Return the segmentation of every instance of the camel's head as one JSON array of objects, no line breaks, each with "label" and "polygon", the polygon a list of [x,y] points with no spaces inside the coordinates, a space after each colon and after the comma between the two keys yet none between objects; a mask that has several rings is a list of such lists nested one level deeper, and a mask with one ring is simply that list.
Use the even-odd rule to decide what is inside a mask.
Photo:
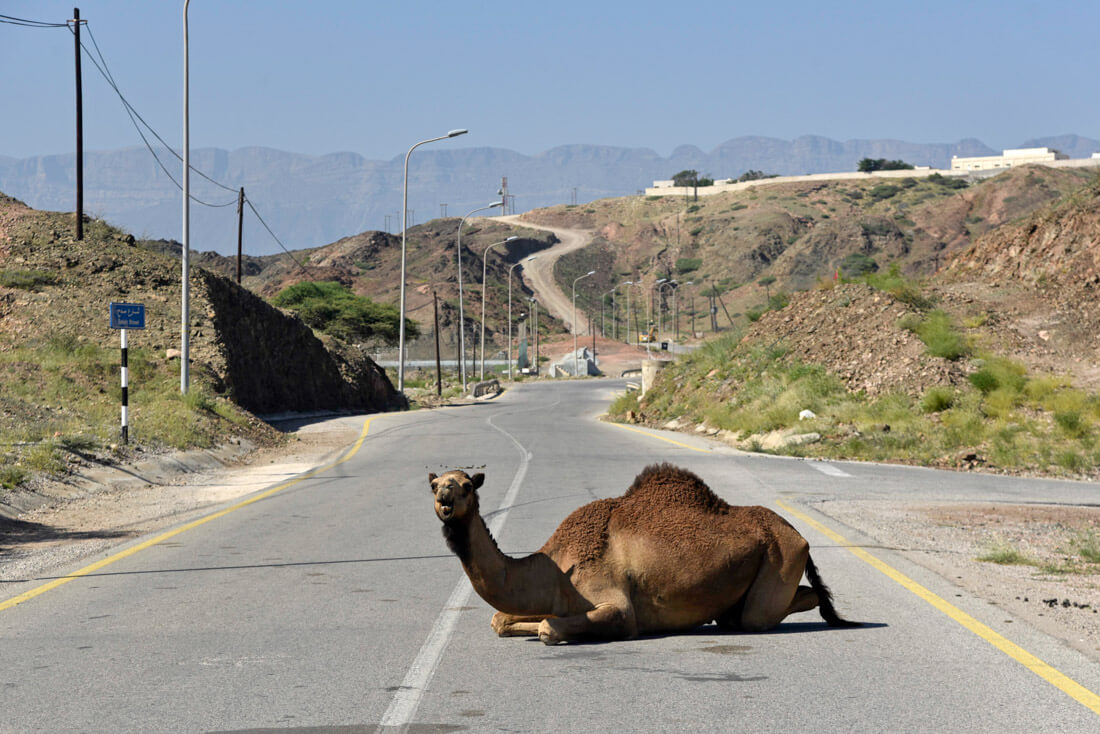
[{"label": "camel's head", "polygon": [[433,473],[428,475],[435,502],[435,511],[440,520],[446,523],[464,518],[470,512],[477,513],[477,490],[484,482],[484,474],[478,473],[471,476],[461,470],[452,470],[438,476]]}]

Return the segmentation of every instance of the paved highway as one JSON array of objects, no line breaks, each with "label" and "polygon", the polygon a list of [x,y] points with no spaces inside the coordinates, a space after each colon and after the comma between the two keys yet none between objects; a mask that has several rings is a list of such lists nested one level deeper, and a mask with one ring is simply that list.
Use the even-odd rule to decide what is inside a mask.
[{"label": "paved highway", "polygon": [[[904,488],[907,497],[1087,501],[1095,486],[975,476],[872,465],[834,465],[739,454],[689,436],[617,426],[595,421],[621,380],[524,384],[491,404],[349,419],[364,428],[361,440],[336,463],[162,534],[136,541],[49,579],[31,579],[0,588],[0,732],[294,731],[307,732],[441,731],[988,732],[1080,732],[1100,730],[1100,665],[1009,615],[886,549],[859,545],[865,539],[800,505],[800,496],[884,496]],[[668,460],[695,471],[729,502],[776,507],[804,533],[841,614],[868,623],[859,629],[830,629],[815,611],[794,616],[769,634],[732,634],[713,629],[620,642],[549,647],[529,638],[498,639],[488,626],[492,610],[471,592],[456,558],[447,552],[433,508],[426,474],[463,466],[486,472],[481,509],[505,553],[524,554],[536,550],[570,511],[591,500],[621,494],[645,464]]]}]

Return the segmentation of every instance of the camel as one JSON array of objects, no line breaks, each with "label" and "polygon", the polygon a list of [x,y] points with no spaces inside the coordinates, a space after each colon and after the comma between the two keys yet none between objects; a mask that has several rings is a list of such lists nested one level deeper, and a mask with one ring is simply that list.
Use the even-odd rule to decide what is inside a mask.
[{"label": "camel", "polygon": [[[496,610],[490,625],[499,636],[538,636],[546,645],[585,640],[622,640],[645,634],[685,631],[715,621],[721,628],[751,632],[767,631],[792,614],[817,608],[829,627],[859,626],[840,618],[809,554],[809,543],[777,513],[760,506],[739,507],[726,504],[694,473],[668,464],[646,466],[623,496],[591,502],[570,513],[539,551],[521,559],[503,555],[481,516],[477,491],[484,484],[484,474],[454,470],[428,476],[446,544],[458,557],[475,591]],[[804,572],[810,585],[799,585]]]}]

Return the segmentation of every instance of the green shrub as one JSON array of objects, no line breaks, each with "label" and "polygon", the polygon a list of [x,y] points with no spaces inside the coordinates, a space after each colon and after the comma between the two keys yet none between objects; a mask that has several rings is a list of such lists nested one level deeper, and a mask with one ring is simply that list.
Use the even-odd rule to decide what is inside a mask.
[{"label": "green shrub", "polygon": [[0,466],[0,487],[7,489],[13,489],[19,485],[28,478],[27,472],[19,466],[5,464]]},{"label": "green shrub", "polygon": [[1002,388],[1018,393],[1023,392],[1027,382],[1026,369],[1023,365],[1002,357],[992,357],[985,360],[980,369],[968,376],[970,383],[983,393],[990,393],[997,389]]},{"label": "green shrub", "polygon": [[701,258],[679,258],[676,262],[676,268],[680,274],[686,274],[699,269],[703,262]]},{"label": "green shrub", "polygon": [[878,271],[879,267],[876,261],[869,256],[863,253],[856,252],[848,255],[842,260],[839,267],[841,271],[845,276],[853,278],[858,278],[864,275]]},{"label": "green shrub", "polygon": [[55,285],[59,279],[57,274],[49,271],[33,270],[0,270],[0,286],[35,291],[44,285]]},{"label": "green shrub", "polygon": [[[380,338],[388,344],[396,344],[399,337],[399,312],[396,306],[375,303],[371,299],[356,295],[336,281],[304,281],[286,288],[272,299],[274,305],[296,311],[305,323],[317,330],[348,341],[364,341],[374,338]],[[406,334],[411,338],[419,337],[419,328],[415,321],[406,318],[405,325]]]},{"label": "green shrub", "polygon": [[881,201],[891,198],[897,194],[900,190],[898,186],[887,184],[880,184],[870,188],[869,194],[874,201]]},{"label": "green shrub", "polygon": [[941,386],[937,386],[928,389],[922,398],[920,405],[923,412],[928,413],[938,413],[948,409],[954,405],[956,396],[953,388]]}]

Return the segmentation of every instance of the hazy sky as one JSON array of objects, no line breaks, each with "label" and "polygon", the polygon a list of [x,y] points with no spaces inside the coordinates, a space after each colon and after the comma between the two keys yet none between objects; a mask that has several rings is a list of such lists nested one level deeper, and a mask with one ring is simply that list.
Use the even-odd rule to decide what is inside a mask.
[{"label": "hazy sky", "polygon": [[[232,149],[252,145],[316,154],[349,150],[377,160],[402,156],[411,144],[458,127],[470,128],[470,135],[437,146],[508,148],[529,155],[574,142],[648,148],[666,156],[679,144],[692,144],[708,151],[732,137],[758,135],[788,139],[812,133],[838,139],[891,138],[915,142],[952,142],[972,136],[995,148],[1012,147],[1032,137],[1072,133],[1099,139],[1100,2],[1064,1],[776,2],[692,1],[484,2],[191,0],[191,146]],[[113,1],[0,0],[0,14],[64,23],[77,3],[128,101],[175,147],[182,139],[182,0]],[[0,23],[0,154],[19,157],[73,150],[73,38],[66,28],[34,29]],[[113,91],[85,58],[85,147],[91,151],[142,144]]]}]

